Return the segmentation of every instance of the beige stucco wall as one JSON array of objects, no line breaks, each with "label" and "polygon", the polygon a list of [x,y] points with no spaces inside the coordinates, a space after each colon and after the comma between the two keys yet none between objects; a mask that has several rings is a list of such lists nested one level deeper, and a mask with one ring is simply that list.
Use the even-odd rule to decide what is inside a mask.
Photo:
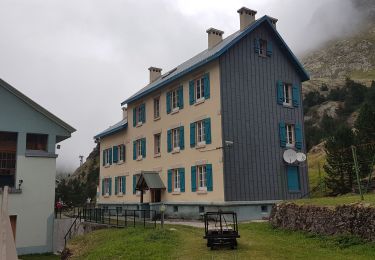
[{"label": "beige stucco wall", "polygon": [[[222,149],[214,149],[222,146],[221,116],[220,105],[220,78],[219,65],[216,60],[198,71],[184,77],[179,81],[156,92],[137,102],[130,104],[128,108],[128,129],[117,134],[106,137],[101,140],[101,150],[100,161],[102,157],[102,151],[115,145],[126,144],[126,162],[120,165],[113,164],[109,167],[103,167],[101,161],[100,176],[100,192],[99,203],[116,203],[139,202],[140,198],[132,193],[133,184],[132,175],[142,171],[158,170],[167,189],[167,169],[185,167],[185,192],[177,193],[168,193],[166,189],[162,193],[162,201],[177,202],[219,202],[224,200]],[[212,164],[213,174],[213,191],[204,193],[191,192],[191,166],[204,163]],[[212,143],[201,149],[190,148],[190,123],[209,117],[211,118],[211,129]],[[189,81],[207,72],[210,74],[210,98],[203,103],[196,105],[189,105]],[[184,125],[185,149],[179,153],[173,154],[167,152],[167,130]],[[166,93],[173,88],[183,84],[184,106],[177,114],[166,114]],[[146,137],[146,158],[141,161],[133,161],[133,140]],[[146,121],[141,127],[133,127],[133,107],[146,101]],[[126,175],[126,195],[121,197],[114,195],[114,177]],[[112,176],[112,196],[108,197],[101,196],[101,179]],[[154,134],[161,132],[161,156],[154,159]],[[160,119],[156,121],[153,118],[153,99],[160,95]],[[145,202],[150,201],[150,194],[148,191],[144,197]]]}]

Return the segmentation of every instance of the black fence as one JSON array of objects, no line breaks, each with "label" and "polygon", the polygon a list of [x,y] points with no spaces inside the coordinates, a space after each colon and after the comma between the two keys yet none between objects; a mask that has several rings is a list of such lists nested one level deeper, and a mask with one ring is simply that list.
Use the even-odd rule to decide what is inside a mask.
[{"label": "black fence", "polygon": [[121,209],[113,209],[91,208],[83,208],[82,210],[81,219],[83,219],[87,222],[97,223],[100,224],[104,224],[115,227],[124,227],[141,225],[146,228],[147,227],[156,227],[156,210],[146,210],[142,209],[138,210]]}]

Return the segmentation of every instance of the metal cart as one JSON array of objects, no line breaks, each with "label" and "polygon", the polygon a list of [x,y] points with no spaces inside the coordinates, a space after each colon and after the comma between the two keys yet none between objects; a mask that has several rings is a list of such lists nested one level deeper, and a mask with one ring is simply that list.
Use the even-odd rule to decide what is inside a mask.
[{"label": "metal cart", "polygon": [[202,238],[207,239],[207,247],[213,249],[216,247],[221,247],[228,246],[233,249],[237,249],[237,238],[241,238],[238,232],[237,213],[230,211],[219,211],[217,212],[208,212],[204,214],[205,230],[205,236]]}]

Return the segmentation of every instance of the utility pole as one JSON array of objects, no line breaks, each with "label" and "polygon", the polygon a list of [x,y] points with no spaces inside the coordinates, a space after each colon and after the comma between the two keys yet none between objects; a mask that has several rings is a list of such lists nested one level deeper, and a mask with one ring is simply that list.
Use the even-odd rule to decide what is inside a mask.
[{"label": "utility pole", "polygon": [[80,161],[80,166],[84,165],[83,164],[83,160],[84,156],[83,155],[79,155]]},{"label": "utility pole", "polygon": [[359,169],[358,164],[356,151],[356,147],[353,145],[350,147],[352,148],[352,152],[353,156],[354,164],[357,180],[359,190],[362,202],[364,199],[364,198],[361,187],[359,175]]}]

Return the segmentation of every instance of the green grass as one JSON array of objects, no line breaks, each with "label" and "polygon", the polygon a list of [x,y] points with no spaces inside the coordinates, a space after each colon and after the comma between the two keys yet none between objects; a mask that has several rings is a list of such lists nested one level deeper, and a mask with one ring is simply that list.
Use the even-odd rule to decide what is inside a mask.
[{"label": "green grass", "polygon": [[241,237],[238,241],[238,250],[225,249],[212,251],[206,247],[206,242],[203,238],[203,229],[177,225],[173,226],[167,225],[165,230],[136,228],[98,230],[92,233],[74,239],[68,244],[73,252],[73,259],[375,259],[375,243],[365,243],[358,239],[351,237],[330,237],[309,235],[301,232],[294,232],[274,229],[267,223],[250,223],[246,224],[240,224],[239,229]]},{"label": "green grass", "polygon": [[375,194],[370,194],[370,193],[364,195],[364,201],[361,201],[360,196],[359,194],[349,194],[341,196],[333,197],[324,197],[318,198],[304,199],[292,201],[298,204],[316,205],[327,206],[333,206],[352,203],[361,202],[368,203],[372,205],[375,205]]},{"label": "green grass", "polygon": [[60,256],[52,254],[33,254],[31,255],[23,255],[18,257],[19,259],[26,260],[56,260],[60,259]]},{"label": "green grass", "polygon": [[[325,170],[324,172],[323,166],[326,162],[325,155],[324,153],[317,153],[315,154],[308,154],[308,165],[309,181],[309,185],[310,189],[313,189],[319,185],[320,181],[323,181],[326,175]],[[324,196],[327,191],[326,186],[325,188],[322,184],[321,188],[312,193],[312,197],[320,197]],[[320,175],[319,172],[319,164],[320,166]]]},{"label": "green grass", "polygon": [[370,70],[366,71],[356,70],[358,71],[353,71],[350,76],[352,79],[357,80],[374,80],[375,78],[375,70]]}]

